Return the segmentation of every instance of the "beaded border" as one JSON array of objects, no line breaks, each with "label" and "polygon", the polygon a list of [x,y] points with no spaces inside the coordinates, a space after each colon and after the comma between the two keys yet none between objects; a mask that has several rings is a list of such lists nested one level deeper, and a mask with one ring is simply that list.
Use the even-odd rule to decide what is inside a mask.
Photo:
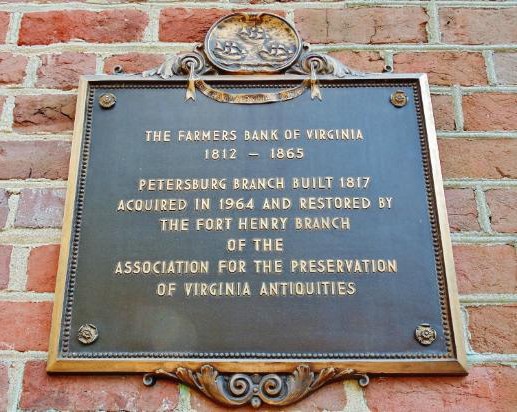
[{"label": "beaded border", "polygon": [[[431,174],[430,158],[422,106],[422,98],[417,79],[408,81],[401,79],[357,79],[349,80],[321,81],[321,88],[383,87],[411,87],[413,91],[419,134],[429,216],[432,232],[442,323],[447,349],[447,353],[342,353],[301,353],[231,352],[70,352],[69,347],[79,245],[84,198],[89,159],[93,118],[93,109],[95,89],[155,89],[184,88],[183,84],[165,82],[149,83],[133,83],[129,81],[119,84],[109,84],[113,81],[90,83],[88,87],[86,113],[81,151],[74,218],[72,229],[71,253],[69,258],[62,329],[60,339],[60,356],[64,358],[121,358],[126,359],[141,358],[212,359],[216,358],[227,359],[404,359],[441,359],[454,357],[450,326],[450,310],[446,296],[446,284],[443,255],[434,194],[434,184]],[[222,79],[214,81],[222,88],[279,88],[295,81],[288,80],[282,84],[247,82],[233,82]]]}]

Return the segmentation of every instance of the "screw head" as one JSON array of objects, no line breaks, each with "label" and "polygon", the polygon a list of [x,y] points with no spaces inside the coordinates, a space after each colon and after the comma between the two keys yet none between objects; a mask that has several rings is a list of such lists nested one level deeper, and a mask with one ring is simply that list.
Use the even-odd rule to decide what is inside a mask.
[{"label": "screw head", "polygon": [[99,98],[99,104],[102,108],[107,109],[108,109],[114,106],[116,102],[116,97],[114,94],[110,93],[104,93],[106,94],[102,94]]},{"label": "screw head", "polygon": [[391,102],[394,106],[399,108],[404,106],[407,104],[408,100],[407,96],[404,91],[398,90],[391,94],[390,99]]},{"label": "screw head", "polygon": [[96,341],[98,337],[98,331],[95,325],[91,324],[83,324],[78,330],[77,335],[77,339],[82,343],[86,345],[90,344]]}]

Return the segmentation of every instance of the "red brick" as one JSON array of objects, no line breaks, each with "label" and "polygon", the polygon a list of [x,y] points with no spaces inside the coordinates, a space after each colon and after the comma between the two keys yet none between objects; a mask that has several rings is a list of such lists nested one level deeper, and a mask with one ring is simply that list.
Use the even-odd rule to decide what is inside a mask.
[{"label": "red brick", "polygon": [[371,412],[392,411],[415,411],[419,410],[457,412],[474,411],[478,412],[485,411],[501,412],[514,410],[517,403],[517,391],[515,391],[515,384],[517,377],[517,369],[509,367],[479,367],[471,368],[468,376],[458,377],[393,377],[373,378],[365,390],[366,401]]},{"label": "red brick", "polygon": [[228,14],[229,10],[213,9],[197,9],[175,8],[166,8],[161,11],[159,22],[160,26],[159,33],[159,37],[160,41],[173,42],[202,42],[208,30],[216,20]]},{"label": "red brick", "polygon": [[[277,407],[268,407],[265,403],[258,409],[262,412],[301,412],[324,411],[339,411],[344,409],[347,402],[343,384],[341,381],[333,384],[325,386],[314,393],[305,399],[288,407],[284,407],[280,409]],[[230,409],[218,405],[192,389],[191,394],[191,408],[197,412],[226,412]],[[252,412],[258,410],[250,406],[235,409],[240,412]]]},{"label": "red brick", "polygon": [[461,231],[477,231],[481,229],[477,220],[477,207],[473,190],[469,189],[448,189],[444,191],[447,205],[447,209],[450,227],[452,232]]},{"label": "red brick", "polygon": [[28,261],[26,290],[38,292],[53,292],[55,288],[55,283],[58,265],[59,253],[59,245],[46,245],[34,248],[30,252]]},{"label": "red brick", "polygon": [[486,191],[486,197],[491,213],[491,224],[493,229],[498,232],[509,233],[513,233],[517,232],[517,190],[513,189],[495,189]]},{"label": "red brick", "polygon": [[5,225],[9,211],[8,198],[9,200],[9,193],[4,189],[0,189],[0,229],[2,229]]},{"label": "red brick", "polygon": [[452,96],[442,95],[431,95],[435,125],[437,130],[443,130],[450,131],[455,129],[454,111],[453,107]]},{"label": "red brick", "polygon": [[445,43],[480,44],[509,43],[517,42],[517,26],[515,23],[517,20],[517,7],[511,8],[490,9],[458,8],[443,8],[439,11],[442,36],[442,41]]},{"label": "red brick", "polygon": [[6,12],[0,12],[0,43],[5,43],[6,39],[6,36],[9,28],[10,20],[10,14]]},{"label": "red brick", "polygon": [[394,56],[394,68],[395,72],[406,73],[428,73],[430,84],[445,85],[459,84],[468,86],[475,85],[483,85],[487,84],[487,77],[484,59],[481,53],[467,52],[418,52],[416,53],[399,53]]},{"label": "red brick", "polygon": [[509,53],[495,53],[494,55],[495,69],[498,83],[503,84],[517,84],[517,52]]},{"label": "red brick", "polygon": [[148,20],[147,14],[141,11],[116,9],[97,12],[80,10],[36,12],[25,13],[22,18],[18,41],[18,45],[30,45],[47,44],[80,40],[95,43],[112,43],[138,41],[142,39]]},{"label": "red brick", "polygon": [[4,85],[15,84],[20,84],[23,82],[26,72],[27,58],[23,56],[17,55],[10,53],[0,53],[0,84]]},{"label": "red brick", "polygon": [[12,250],[12,246],[6,245],[0,245],[0,289],[6,289],[8,285],[9,281],[10,267],[10,261]]},{"label": "red brick", "polygon": [[493,93],[480,93],[476,94],[463,96],[463,101],[464,123],[465,130],[479,131],[488,130],[486,131],[497,130],[517,130],[517,94]]},{"label": "red brick", "polygon": [[429,18],[422,7],[408,7],[399,8],[373,7],[334,9],[301,9],[295,11],[295,18],[296,26],[304,40],[314,43],[362,43],[369,44],[396,43],[418,43],[427,41],[426,25]]},{"label": "red brick", "polygon": [[17,212],[14,224],[17,227],[43,228],[44,227],[61,227],[64,210],[64,205],[66,189],[24,189],[21,193]]},{"label": "red brick", "polygon": [[7,411],[8,402],[9,382],[8,368],[9,368],[8,364],[0,363],[0,410]]},{"label": "red brick", "polygon": [[509,305],[505,306],[490,306],[470,307],[468,310],[468,326],[472,348],[479,353],[517,353],[517,334],[513,333],[517,324],[517,305]]},{"label": "red brick", "polygon": [[48,375],[45,370],[45,363],[41,361],[29,361],[26,363],[20,405],[20,409],[37,410],[121,410],[135,411],[139,410],[150,411],[154,410],[171,411],[177,406],[179,398],[178,386],[172,382],[159,380],[154,387],[147,388],[142,385],[142,375],[61,375]]},{"label": "red brick", "polygon": [[18,132],[23,133],[46,132],[63,132],[72,130],[75,112],[76,99],[76,95],[28,95],[24,96],[17,96],[15,102],[13,128]]},{"label": "red brick", "polygon": [[68,168],[70,153],[70,143],[63,141],[43,141],[23,142],[19,141],[5,142],[0,142],[0,179],[22,179],[35,178],[58,179],[66,179],[68,174]]},{"label": "red brick", "polygon": [[63,89],[66,90],[77,88],[79,79],[81,75],[91,74],[95,74],[96,66],[96,56],[92,54],[67,52],[60,54],[53,54],[43,55],[41,59],[41,65],[38,70],[37,74],[38,78],[36,85],[38,87]]},{"label": "red brick", "polygon": [[52,306],[52,302],[14,302],[2,301],[0,304],[0,319],[4,320],[0,329],[0,350],[9,350],[26,351],[30,350],[41,351],[46,351],[48,347],[48,341],[50,330],[50,325]]},{"label": "red brick", "polygon": [[517,178],[517,141],[514,139],[439,139],[440,157],[444,176],[448,178],[488,178],[492,179],[511,178]]},{"label": "red brick", "polygon": [[517,293],[517,255],[516,250],[513,246],[507,245],[482,246],[476,245],[456,245],[454,248],[454,258],[456,270],[459,292],[465,294],[494,293]]},{"label": "red brick", "polygon": [[164,55],[160,54],[129,53],[128,53],[127,54],[115,55],[110,57],[105,60],[104,69],[104,73],[113,74],[115,66],[119,66],[122,67],[123,73],[139,73],[156,67],[163,63],[164,59]]},{"label": "red brick", "polygon": [[365,72],[382,72],[385,64],[384,60],[378,52],[354,51],[340,51],[338,52],[334,52],[328,53],[333,57],[339,60],[344,64],[353,70]]}]

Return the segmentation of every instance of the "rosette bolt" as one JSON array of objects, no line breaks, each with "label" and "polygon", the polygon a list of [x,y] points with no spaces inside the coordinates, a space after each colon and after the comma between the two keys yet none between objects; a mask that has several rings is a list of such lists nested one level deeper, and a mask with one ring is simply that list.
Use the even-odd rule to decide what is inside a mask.
[{"label": "rosette bolt", "polygon": [[422,323],[416,328],[415,333],[415,337],[418,342],[422,345],[427,346],[431,344],[436,339],[437,335],[436,330],[426,323]]},{"label": "rosette bolt", "polygon": [[77,335],[77,339],[82,343],[86,345],[92,344],[92,343],[96,341],[99,335],[96,326],[92,324],[83,324],[78,330]]},{"label": "rosette bolt", "polygon": [[103,93],[99,98],[99,105],[104,109],[109,109],[113,107],[115,105],[116,101],[116,97],[114,94],[110,93]]},{"label": "rosette bolt", "polygon": [[400,108],[406,105],[408,101],[408,99],[406,95],[403,91],[399,90],[398,90],[391,94],[390,99],[391,102],[395,107]]}]

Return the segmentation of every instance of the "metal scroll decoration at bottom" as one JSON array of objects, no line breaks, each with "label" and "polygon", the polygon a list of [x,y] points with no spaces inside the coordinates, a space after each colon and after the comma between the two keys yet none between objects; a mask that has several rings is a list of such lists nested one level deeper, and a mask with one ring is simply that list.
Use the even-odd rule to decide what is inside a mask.
[{"label": "metal scroll decoration at bottom", "polygon": [[146,386],[153,386],[158,378],[170,379],[187,385],[199,391],[209,398],[225,406],[240,406],[250,403],[254,408],[258,408],[263,402],[269,405],[278,406],[285,406],[299,401],[324,385],[334,381],[345,379],[358,379],[360,385],[364,387],[369,384],[369,376],[359,373],[352,369],[338,369],[329,367],[317,372],[312,371],[308,365],[298,365],[292,373],[282,374],[249,374],[239,373],[231,374],[221,373],[210,365],[204,365],[197,371],[181,367],[172,372],[161,369],[145,375],[143,381]]}]

